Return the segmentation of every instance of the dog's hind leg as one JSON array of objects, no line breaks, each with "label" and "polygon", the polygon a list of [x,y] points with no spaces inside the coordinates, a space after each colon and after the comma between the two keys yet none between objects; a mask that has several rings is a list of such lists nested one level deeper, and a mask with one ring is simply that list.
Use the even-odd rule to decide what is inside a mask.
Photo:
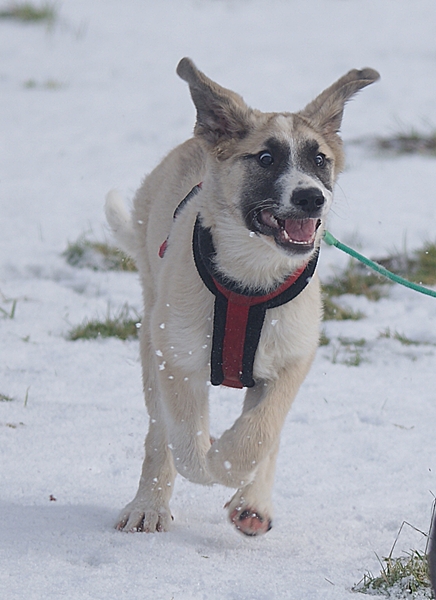
[{"label": "dog's hind leg", "polygon": [[134,499],[124,509],[120,514],[116,525],[117,529],[127,531],[143,531],[149,533],[160,531],[167,531],[171,522],[171,516],[169,504],[176,473],[173,465],[171,453],[166,442],[165,430],[150,417],[150,425],[145,444],[146,452],[138,490]]},{"label": "dog's hind leg", "polygon": [[171,522],[171,514],[169,505],[176,473],[174,466],[171,452],[168,446],[168,439],[165,421],[160,403],[159,392],[154,365],[154,357],[149,344],[149,339],[144,318],[141,330],[141,352],[143,364],[145,398],[150,418],[149,427],[145,443],[145,455],[138,490],[136,496],[124,509],[120,514],[116,525],[117,529],[127,531],[142,531],[146,532],[167,531]]}]

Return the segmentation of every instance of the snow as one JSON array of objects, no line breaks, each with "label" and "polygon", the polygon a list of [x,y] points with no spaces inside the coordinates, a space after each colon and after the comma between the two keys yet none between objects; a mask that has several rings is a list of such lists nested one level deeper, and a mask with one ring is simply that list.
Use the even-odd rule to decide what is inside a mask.
[{"label": "snow", "polygon": [[[97,239],[110,239],[102,209],[106,192],[117,186],[129,200],[146,172],[193,130],[194,111],[186,85],[174,75],[178,59],[188,54],[210,77],[242,94],[249,104],[264,110],[298,110],[348,69],[367,65],[378,69],[383,77],[347,106],[342,130],[348,157],[346,169],[340,179],[329,229],[335,236],[373,258],[434,239],[436,172],[434,158],[378,156],[352,142],[356,138],[436,125],[436,18],[434,1],[379,0],[287,0],[163,0],[159,2],[99,0],[65,0],[59,5],[60,17],[51,29],[0,20],[0,307],[9,312],[17,299],[14,319],[0,318],[0,393],[14,397],[14,402],[0,402],[0,596],[8,600],[63,598],[78,600],[152,599],[345,600],[362,596],[350,590],[367,569],[379,573],[377,554],[387,556],[403,519],[424,531],[428,530],[435,483],[436,301],[396,286],[378,303],[348,296],[341,301],[368,315],[362,321],[326,322],[325,329],[333,343],[321,348],[287,420],[282,439],[274,495],[276,510],[273,530],[262,539],[244,539],[228,523],[222,507],[231,494],[219,486],[204,489],[177,478],[172,504],[175,521],[169,533],[127,535],[112,529],[118,512],[134,495],[139,478],[147,420],[143,403],[137,341],[108,340],[71,342],[65,338],[72,326],[126,304],[141,312],[141,296],[137,275],[72,268],[61,255],[69,242],[88,232]],[[211,390],[212,435],[224,430],[240,411],[241,395],[233,390]],[[348,261],[338,250],[323,245],[320,272],[325,277]],[[344,365],[349,353],[338,338],[365,339],[359,366]],[[409,528],[397,544],[398,551],[425,547],[425,539]],[[387,328],[427,344],[404,346],[397,340],[378,337]]]}]

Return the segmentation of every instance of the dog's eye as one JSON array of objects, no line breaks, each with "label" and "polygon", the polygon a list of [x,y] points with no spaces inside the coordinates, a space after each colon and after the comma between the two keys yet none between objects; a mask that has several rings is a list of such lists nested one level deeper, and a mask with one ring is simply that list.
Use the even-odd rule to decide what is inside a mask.
[{"label": "dog's eye", "polygon": [[315,157],[315,163],[317,167],[324,167],[326,162],[326,158],[324,154],[322,153],[318,153]]},{"label": "dog's eye", "polygon": [[272,165],[274,161],[273,157],[270,152],[266,151],[261,151],[257,156],[259,162],[262,167],[268,167]]}]

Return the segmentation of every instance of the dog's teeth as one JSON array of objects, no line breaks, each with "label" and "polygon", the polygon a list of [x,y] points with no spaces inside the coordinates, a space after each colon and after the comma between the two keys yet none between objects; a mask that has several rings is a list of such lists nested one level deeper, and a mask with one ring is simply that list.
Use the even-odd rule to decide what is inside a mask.
[{"label": "dog's teeth", "polygon": [[272,228],[276,229],[280,228],[280,225],[277,219],[271,212],[271,211],[264,209],[261,213],[261,217],[264,224]]}]

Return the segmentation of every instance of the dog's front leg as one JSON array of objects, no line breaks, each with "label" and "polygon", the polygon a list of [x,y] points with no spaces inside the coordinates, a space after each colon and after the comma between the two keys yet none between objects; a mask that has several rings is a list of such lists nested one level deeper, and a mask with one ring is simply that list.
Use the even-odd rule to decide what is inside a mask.
[{"label": "dog's front leg", "polygon": [[272,527],[273,509],[271,494],[274,480],[276,459],[279,447],[279,440],[277,440],[269,455],[261,462],[256,470],[253,480],[247,485],[240,487],[231,499],[225,506],[228,510],[229,519],[240,532],[250,536],[256,536],[261,535],[269,531]]},{"label": "dog's front leg", "polygon": [[165,370],[160,371],[160,385],[166,418],[170,448],[173,455],[174,464],[178,472],[193,483],[208,484],[214,483],[208,471],[206,461],[206,455],[210,447],[208,393],[206,383],[207,374],[200,372],[187,375],[171,367],[171,362],[167,361]]},{"label": "dog's front leg", "polygon": [[302,382],[306,375],[313,359],[313,355],[292,362],[287,369],[283,369],[276,380],[267,382],[260,382],[253,388],[247,390],[245,402],[241,416],[237,419],[231,428],[224,432],[220,438],[212,444],[207,456],[207,463],[209,471],[217,482],[230,487],[239,488],[250,483],[254,478],[258,465],[270,455],[279,437],[285,418]]}]

